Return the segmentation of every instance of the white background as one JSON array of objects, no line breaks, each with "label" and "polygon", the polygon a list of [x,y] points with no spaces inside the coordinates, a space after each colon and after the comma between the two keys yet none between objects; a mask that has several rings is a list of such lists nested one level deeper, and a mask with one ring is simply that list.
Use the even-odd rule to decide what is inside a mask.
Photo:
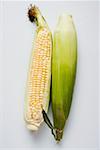
[{"label": "white background", "polygon": [[[0,97],[0,148],[31,148],[35,150],[37,148],[41,149],[43,148],[54,149],[58,150],[59,149],[69,148],[77,149],[83,148],[83,150],[87,150],[91,149],[95,150],[99,150],[99,122],[98,99],[98,80],[99,82],[98,68],[99,36],[98,38],[99,26],[99,11],[99,6],[98,2],[39,2],[34,2],[40,9],[43,15],[47,21],[51,30],[53,32],[56,25],[58,17],[61,13],[66,12],[72,15],[73,17],[77,32],[78,40],[78,61],[77,76],[71,111],[68,122],[66,125],[62,142],[60,144],[56,144],[50,131],[44,123],[43,124],[40,129],[37,133],[32,133],[27,130],[23,117],[23,111],[25,90],[25,86],[27,75],[28,66],[29,58],[31,52],[34,35],[35,26],[30,23],[27,16],[27,11],[28,7],[31,2],[5,2],[7,1],[1,3],[0,23],[1,35],[0,40],[1,38],[0,69],[0,92],[1,90]],[[51,108],[48,114],[52,120]]]}]

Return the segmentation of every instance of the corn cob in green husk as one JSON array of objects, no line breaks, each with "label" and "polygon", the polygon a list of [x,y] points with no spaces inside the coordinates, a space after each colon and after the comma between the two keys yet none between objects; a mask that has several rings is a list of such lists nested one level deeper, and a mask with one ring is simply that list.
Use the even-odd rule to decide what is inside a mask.
[{"label": "corn cob in green husk", "polygon": [[24,113],[25,119],[27,126],[28,129],[33,130],[38,130],[39,127],[43,121],[42,109],[43,111],[44,109],[47,113],[49,102],[51,75],[51,62],[52,44],[52,38],[51,33],[47,24],[38,8],[35,6],[31,6],[31,7],[28,11],[28,16],[31,22],[35,22],[37,26],[35,39],[34,42],[34,46],[32,49],[29,68],[28,73],[27,86],[26,90],[25,103],[25,109]]},{"label": "corn cob in green husk", "polygon": [[52,107],[54,124],[55,132],[55,138],[58,142],[59,141],[62,139],[64,128],[66,121],[68,118],[71,106],[72,100],[73,92],[75,81],[76,74],[77,58],[77,39],[76,35],[75,26],[74,27],[72,16],[68,15],[65,13],[64,12],[59,18],[57,26],[54,33],[53,45],[52,64]]}]

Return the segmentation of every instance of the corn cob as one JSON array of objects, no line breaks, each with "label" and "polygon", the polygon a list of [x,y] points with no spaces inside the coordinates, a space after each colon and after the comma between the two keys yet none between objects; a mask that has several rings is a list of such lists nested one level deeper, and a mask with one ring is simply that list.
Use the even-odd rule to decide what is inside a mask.
[{"label": "corn cob", "polygon": [[27,128],[31,130],[38,130],[38,129],[40,125],[43,121],[42,109],[44,109],[47,113],[49,102],[50,85],[51,75],[51,58],[52,44],[52,40],[51,33],[48,26],[41,13],[37,7],[31,5],[31,7],[28,11],[28,15],[29,19],[31,22],[35,22],[37,26],[35,39],[34,42],[34,47],[33,47],[31,56],[30,61],[28,73],[27,86],[25,100],[25,110],[24,112],[25,120],[27,124]]},{"label": "corn cob", "polygon": [[52,62],[52,104],[53,116],[55,132],[55,139],[58,141],[60,141],[63,135],[63,132],[66,120],[68,119],[69,114],[71,105],[73,92],[75,80],[76,73],[77,57],[77,41],[75,28],[73,23],[72,16],[68,15],[65,13],[59,17],[59,21],[58,22],[57,27],[54,33],[53,45]]}]

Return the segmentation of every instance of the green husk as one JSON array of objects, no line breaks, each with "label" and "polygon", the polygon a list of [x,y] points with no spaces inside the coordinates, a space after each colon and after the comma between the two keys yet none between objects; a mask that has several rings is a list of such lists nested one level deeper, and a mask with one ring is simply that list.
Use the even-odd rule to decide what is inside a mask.
[{"label": "green husk", "polygon": [[54,33],[53,45],[52,62],[52,105],[53,117],[55,132],[55,136],[57,141],[60,141],[62,139],[64,128],[66,121],[68,118],[71,106],[72,100],[73,92],[75,81],[76,74],[77,58],[77,39],[76,34],[75,27],[73,23],[72,16],[68,15],[65,13],[66,14],[62,14],[59,18],[57,26]]}]

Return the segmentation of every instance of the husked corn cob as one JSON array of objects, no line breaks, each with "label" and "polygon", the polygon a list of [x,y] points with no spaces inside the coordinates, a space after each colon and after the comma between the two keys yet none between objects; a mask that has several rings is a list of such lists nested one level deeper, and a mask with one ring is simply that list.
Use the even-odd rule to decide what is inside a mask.
[{"label": "husked corn cob", "polygon": [[52,44],[52,40],[51,33],[46,22],[41,14],[39,10],[36,6],[31,6],[31,7],[28,11],[28,15],[31,22],[35,22],[37,26],[36,34],[34,44],[32,51],[30,62],[28,73],[27,85],[25,103],[25,120],[27,124],[27,127],[31,130],[37,130],[43,121],[42,109],[44,109],[47,113],[49,101],[50,86],[51,74],[51,58]]},{"label": "husked corn cob", "polygon": [[76,73],[77,57],[77,40],[75,28],[73,23],[72,16],[68,15],[65,13],[60,16],[56,29],[54,33],[53,45],[52,62],[52,104],[53,116],[55,132],[55,139],[58,141],[60,141],[62,137],[65,124],[65,123],[68,118],[72,100],[74,86]]}]

